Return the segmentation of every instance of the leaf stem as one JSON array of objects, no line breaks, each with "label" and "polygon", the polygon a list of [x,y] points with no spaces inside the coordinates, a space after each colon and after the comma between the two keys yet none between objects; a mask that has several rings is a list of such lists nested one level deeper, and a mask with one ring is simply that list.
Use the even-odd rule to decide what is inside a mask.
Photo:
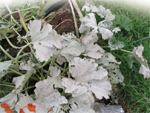
[{"label": "leaf stem", "polygon": [[14,85],[10,85],[4,84],[0,84],[0,86],[12,87],[12,88],[16,87]]},{"label": "leaf stem", "polygon": [[74,9],[70,0],[68,0],[71,8],[74,21],[76,31],[76,35],[78,39],[79,37],[79,35],[77,22],[75,15]]},{"label": "leaf stem", "polygon": [[23,47],[18,47],[12,44],[8,37],[7,37],[5,33],[5,37],[10,46],[15,49],[21,49]]},{"label": "leaf stem", "polygon": [[23,75],[23,74],[11,68],[9,68],[11,71],[19,75]]},{"label": "leaf stem", "polygon": [[10,54],[6,52],[2,46],[0,44],[0,48],[11,60],[15,60],[15,58],[13,58]]},{"label": "leaf stem", "polygon": [[132,53],[132,52],[122,49],[118,49],[125,52],[133,54]]}]

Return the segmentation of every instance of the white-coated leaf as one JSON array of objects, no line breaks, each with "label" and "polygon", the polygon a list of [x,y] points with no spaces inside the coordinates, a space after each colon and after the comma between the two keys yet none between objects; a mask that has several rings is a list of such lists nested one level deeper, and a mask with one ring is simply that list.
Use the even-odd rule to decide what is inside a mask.
[{"label": "white-coated leaf", "polygon": [[119,62],[115,59],[115,55],[114,57],[111,53],[105,53],[101,59],[99,61],[98,59],[96,63],[101,64],[102,64],[106,67],[110,65],[108,64],[111,63],[121,64],[121,62]]},{"label": "white-coated leaf", "polygon": [[150,78],[150,68],[146,67],[143,65],[141,65],[139,72],[139,73],[144,75],[144,78]]},{"label": "white-coated leaf", "polygon": [[[37,59],[38,57],[41,62],[46,61],[47,61],[51,58],[50,57],[58,53],[56,48],[61,49],[62,45],[61,43],[62,39],[61,36],[56,33],[56,31],[52,30],[52,26],[48,24],[44,24],[43,28],[41,29],[42,25],[41,27],[41,20],[33,20],[32,22],[31,20],[28,26],[28,28],[29,28],[32,41],[33,47],[36,51],[37,52],[35,52]],[[38,26],[39,28],[35,27]]]},{"label": "white-coated leaf", "polygon": [[55,106],[59,105],[60,104],[65,104],[67,103],[67,99],[63,96],[61,96],[59,92],[55,89],[53,87],[53,83],[49,80],[51,79],[50,77],[46,79],[37,83],[36,83],[35,87],[36,85],[36,89],[34,91],[36,96],[36,100],[35,102],[39,104],[40,104],[41,108],[48,110],[52,107]]},{"label": "white-coated leaf", "polygon": [[[98,64],[94,63],[95,61],[96,60],[86,59],[82,59],[78,57],[77,57],[73,59],[72,62],[69,63],[69,68],[70,66],[69,70],[71,74],[72,72],[72,75],[77,81],[82,83],[86,83],[90,85],[90,91],[91,91],[95,94],[97,98],[102,99],[102,97],[109,98],[108,96],[111,89],[111,85],[107,79],[107,74],[108,74],[107,70],[106,70],[102,67],[98,67]],[[103,87],[100,85],[105,84]]]},{"label": "white-coated leaf", "polygon": [[0,78],[4,76],[7,72],[7,71],[11,65],[11,61],[7,61],[3,62],[0,62]]},{"label": "white-coated leaf", "polygon": [[57,67],[51,67],[49,68],[50,72],[50,76],[51,76],[49,79],[49,83],[50,81],[52,85],[53,84],[55,88],[59,87],[60,88],[64,88],[61,83],[62,81],[60,76],[59,76],[61,72],[59,68],[58,70]]},{"label": "white-coated leaf", "polygon": [[115,43],[114,42],[115,38],[113,37],[111,38],[110,38],[108,42],[110,50],[111,49],[112,50],[116,50],[120,49],[124,47],[124,43],[120,41],[119,41]]},{"label": "white-coated leaf", "polygon": [[[23,95],[19,100],[15,106],[15,109],[17,112],[18,113],[20,112],[20,109],[24,108],[26,106],[30,103],[32,103],[34,106],[34,100],[29,96],[28,95],[26,96]],[[24,111],[28,111],[26,110],[28,109],[23,109],[24,112],[26,113],[28,113]],[[29,113],[31,112],[29,112],[28,110]]]},{"label": "white-coated leaf", "polygon": [[66,57],[67,61],[71,61],[72,59],[72,57],[69,58],[68,55],[75,56],[73,57],[78,56],[81,54],[81,53],[85,51],[85,46],[82,46],[81,43],[78,42],[74,40],[72,40],[72,42],[66,47],[61,50],[60,54],[65,57]]},{"label": "white-coated leaf", "polygon": [[34,64],[29,60],[26,64],[26,62],[22,62],[20,63],[20,67],[18,67],[22,70],[30,71],[35,69],[32,68],[36,65]]},{"label": "white-coated leaf", "polygon": [[122,83],[124,79],[124,77],[121,72],[119,68],[119,65],[117,64],[121,64],[121,62],[117,62],[114,56],[110,53],[106,53],[100,58],[102,59],[96,60],[96,64],[97,63],[101,65],[108,70],[108,76],[109,74],[108,78],[111,83],[114,84]]},{"label": "white-coated leaf", "polygon": [[[66,86],[65,93],[71,93],[73,98],[69,100],[69,104],[71,104],[71,108],[70,112],[75,112],[75,111],[77,112],[78,110],[81,111],[78,109],[85,108],[91,111],[90,106],[91,108],[91,106],[94,102],[94,98],[92,94],[93,93],[89,91],[89,85],[87,84],[81,83],[68,78],[63,78],[62,84],[65,88]],[[77,104],[74,104],[75,103]]]},{"label": "white-coated leaf", "polygon": [[5,103],[10,104],[11,108],[14,108],[15,104],[17,101],[17,94],[15,90],[11,90],[13,91],[4,97],[2,98],[0,98],[0,103]]},{"label": "white-coated leaf", "polygon": [[56,58],[56,62],[60,65],[62,65],[65,61],[66,63],[66,58],[60,55],[57,55]]},{"label": "white-coated leaf", "polygon": [[95,33],[93,34],[98,33],[97,29],[98,29],[95,16],[93,13],[89,13],[88,15],[80,19],[81,23],[79,30],[80,33],[82,33],[86,31],[92,31],[92,33]]},{"label": "white-coated leaf", "polygon": [[115,14],[114,16],[108,8],[106,11],[105,9],[105,20],[107,21],[111,21],[115,19]]},{"label": "white-coated leaf", "polygon": [[103,55],[105,51],[105,50],[102,49],[99,45],[95,44],[95,46],[93,43],[86,45],[86,53],[83,55],[88,56],[95,59],[100,59]]},{"label": "white-coated leaf", "polygon": [[87,31],[85,35],[80,37],[82,41],[85,45],[96,42],[98,39],[98,38],[97,34],[94,34],[88,31]]},{"label": "white-coated leaf", "polygon": [[133,52],[132,50],[132,55],[138,60],[141,65],[143,65],[148,68],[147,60],[142,56],[143,50],[144,52],[144,48],[141,44],[140,46],[134,48]]},{"label": "white-coated leaf", "polygon": [[113,29],[112,32],[117,33],[120,31],[121,31],[119,27],[117,27]]},{"label": "white-coated leaf", "polygon": [[102,35],[102,38],[105,40],[111,38],[113,35],[113,33],[108,29],[100,27],[99,30],[99,31]]},{"label": "white-coated leaf", "polygon": [[27,73],[21,76],[15,77],[14,77],[12,82],[15,84],[15,90],[18,95],[23,88],[26,83],[30,77],[35,71],[34,69],[30,71],[27,71]]}]

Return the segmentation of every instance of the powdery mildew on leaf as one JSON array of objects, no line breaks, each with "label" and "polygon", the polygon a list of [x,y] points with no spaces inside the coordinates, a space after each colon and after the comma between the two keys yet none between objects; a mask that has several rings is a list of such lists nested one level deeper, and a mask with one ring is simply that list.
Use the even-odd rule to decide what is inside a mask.
[{"label": "powdery mildew on leaf", "polygon": [[111,83],[114,84],[122,83],[124,79],[124,77],[121,72],[119,68],[119,65],[117,64],[121,64],[121,62],[117,62],[114,56],[110,53],[106,53],[100,58],[102,59],[96,60],[96,64],[97,63],[101,65],[108,70],[108,78]]},{"label": "powdery mildew on leaf", "polygon": [[26,62],[21,62],[20,65],[19,69],[28,71],[35,70],[32,68],[36,65],[33,63],[29,60],[29,62],[28,60],[26,64]]},{"label": "powdery mildew on leaf", "polygon": [[102,49],[99,45],[91,43],[91,44],[86,45],[86,53],[82,55],[87,56],[88,56],[95,59],[100,59],[103,55],[105,52],[106,51]]},{"label": "powdery mildew on leaf", "polygon": [[4,61],[6,62],[1,62],[0,65],[0,78],[4,76],[6,74],[9,67],[10,65],[11,67],[11,61]]},{"label": "powdery mildew on leaf", "polygon": [[85,35],[80,37],[83,43],[86,45],[96,42],[98,40],[98,36],[97,35],[92,33],[88,31],[87,31]]},{"label": "powdery mildew on leaf", "polygon": [[92,33],[95,33],[93,34],[98,33],[97,29],[97,25],[95,15],[96,14],[90,13],[88,15],[82,18],[80,18],[81,24],[79,29],[80,33],[82,33],[86,31],[91,31],[92,28]]},{"label": "powdery mildew on leaf", "polygon": [[61,83],[62,81],[60,76],[59,76],[61,72],[59,68],[58,70],[57,67],[51,67],[49,68],[50,72],[50,76],[52,77],[49,77],[49,83],[50,81],[52,85],[53,84],[55,88],[59,87],[60,88],[64,88]]},{"label": "powdery mildew on leaf", "polygon": [[[86,84],[90,85],[90,91],[91,91],[95,94],[97,98],[102,99],[102,97],[109,98],[108,96],[111,89],[111,85],[107,79],[107,74],[108,74],[107,70],[103,69],[105,68],[99,67],[98,68],[98,64],[95,63],[95,60],[89,59],[82,59],[78,57],[74,58],[69,64],[69,71],[75,79],[76,80],[79,82],[84,83],[88,83]],[[104,86],[101,84],[105,84]]]},{"label": "powdery mildew on leaf", "polygon": [[150,68],[148,67],[143,66],[145,65],[141,65],[139,72],[139,73],[144,75],[144,78],[150,78]]},{"label": "powdery mildew on leaf", "polygon": [[144,48],[141,44],[140,46],[134,48],[133,52],[132,50],[132,55],[141,63],[139,64],[146,66],[144,67],[148,67],[147,60],[142,56],[143,50],[144,52]]},{"label": "powdery mildew on leaf", "polygon": [[29,28],[32,41],[33,47],[36,51],[35,54],[36,52],[36,56],[41,62],[46,61],[47,61],[51,58],[50,57],[56,54],[58,54],[57,49],[55,48],[61,49],[62,45],[61,44],[61,40],[62,40],[61,36],[56,33],[56,31],[52,30],[52,26],[48,24],[44,24],[43,28],[41,30],[41,20],[33,20],[32,22],[31,20],[28,26],[28,28]]},{"label": "powdery mildew on leaf", "polygon": [[92,110],[92,112],[94,111],[90,108],[93,103],[94,103],[94,99],[92,94],[93,93],[89,91],[89,86],[86,84],[78,82],[68,78],[63,78],[63,80],[62,84],[65,88],[66,86],[65,93],[71,93],[73,98],[72,97],[69,101],[69,105],[70,103],[71,105],[70,111],[71,113],[79,111],[79,113],[81,112],[84,113],[86,108],[86,112],[91,112]]},{"label": "powdery mildew on leaf", "polygon": [[11,90],[13,91],[4,97],[2,98],[0,98],[0,103],[7,103],[11,105],[11,108],[15,108],[14,107],[18,99],[17,94],[15,90]]},{"label": "powdery mildew on leaf", "polygon": [[67,99],[63,96],[62,97],[58,91],[56,91],[58,90],[53,88],[53,83],[50,82],[50,78],[48,78],[44,80],[37,83],[36,83],[35,87],[36,85],[36,89],[34,90],[36,97],[34,98],[36,98],[35,102],[40,105],[40,107],[47,110],[48,111],[51,107],[56,106],[60,104],[64,104],[68,103]]},{"label": "powdery mildew on leaf", "polygon": [[63,48],[60,52],[60,54],[66,58],[68,60],[66,61],[71,61],[72,59],[73,58],[80,55],[81,53],[85,51],[85,46],[82,46],[82,44],[74,40],[71,41],[71,42],[67,47]]},{"label": "powdery mildew on leaf", "polygon": [[33,68],[33,70],[27,71],[27,73],[21,76],[15,77],[14,77],[12,82],[15,84],[15,90],[18,95],[23,88],[26,83],[30,77],[35,71]]},{"label": "powdery mildew on leaf", "polygon": [[110,50],[111,49],[112,50],[116,50],[120,49],[124,47],[124,43],[120,41],[119,41],[115,43],[114,42],[115,38],[113,37],[111,38],[110,38],[108,42]]}]

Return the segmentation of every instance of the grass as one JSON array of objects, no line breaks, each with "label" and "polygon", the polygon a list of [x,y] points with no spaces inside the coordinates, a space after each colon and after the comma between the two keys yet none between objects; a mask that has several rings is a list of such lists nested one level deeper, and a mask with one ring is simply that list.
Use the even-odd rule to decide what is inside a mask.
[{"label": "grass", "polygon": [[[144,50],[143,55],[146,59],[150,67],[150,14],[147,10],[143,9],[142,10],[140,6],[138,7],[133,7],[130,5],[124,4],[120,4],[115,2],[111,3],[104,1],[100,0],[98,1],[94,1],[94,2],[97,6],[101,5],[105,7],[106,9],[110,9],[113,14],[117,17],[118,16],[123,15],[127,17],[131,20],[132,25],[132,29],[129,31],[127,31],[123,29],[121,29],[122,31],[116,35],[115,34],[115,38],[119,41],[123,41],[125,45],[124,49],[130,51],[132,51],[134,47],[136,47],[142,44],[144,46]],[[133,113],[141,113],[139,112],[145,113],[149,113],[150,111],[150,103],[144,98],[150,98],[150,79],[144,79],[143,75],[139,74],[138,71],[140,67],[140,64],[135,61],[134,66],[131,70],[129,67],[128,62],[130,62],[129,58],[128,57],[129,54],[121,51],[115,51],[107,50],[109,51],[114,55],[116,56],[117,60],[121,61],[122,63],[120,66],[121,71],[124,76],[124,80],[125,86],[119,86],[119,92],[125,94],[124,98],[125,104],[128,110],[126,111]],[[80,8],[85,3],[82,1],[78,1]],[[144,37],[149,37],[147,38]]]}]

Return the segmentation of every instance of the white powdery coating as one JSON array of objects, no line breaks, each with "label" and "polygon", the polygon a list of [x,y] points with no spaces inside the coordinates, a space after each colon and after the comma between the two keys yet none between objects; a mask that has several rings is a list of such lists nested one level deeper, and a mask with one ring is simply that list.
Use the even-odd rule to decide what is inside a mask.
[{"label": "white powdery coating", "polygon": [[38,57],[41,62],[46,61],[47,61],[51,58],[50,57],[58,53],[56,49],[56,48],[61,49],[62,45],[61,43],[62,39],[61,36],[56,33],[56,31],[52,30],[52,26],[48,24],[44,24],[43,28],[42,29],[41,31],[41,20],[33,20],[32,22],[31,20],[28,26],[28,28],[29,28],[32,41],[33,47],[36,51],[37,52],[35,52],[37,59]]},{"label": "white powdery coating", "polygon": [[95,59],[100,59],[103,55],[105,52],[106,51],[102,49],[99,45],[95,44],[95,46],[93,43],[86,45],[86,54],[83,55],[88,56]]},{"label": "white powdery coating", "polygon": [[[86,59],[82,59],[78,57],[77,57],[73,59],[72,62],[69,63],[69,72],[73,74],[72,75],[75,79],[76,80],[79,82],[88,84],[90,87],[89,89],[95,94],[97,98],[102,99],[102,97],[109,98],[108,96],[111,89],[111,85],[108,80],[107,77],[108,72],[102,67],[98,67],[98,64],[94,63],[95,61],[96,60]],[[105,84],[104,86],[101,84]]]},{"label": "white powdery coating", "polygon": [[150,69],[149,68],[144,66],[145,65],[141,65],[139,72],[139,73],[144,75],[144,78],[150,78]]}]

